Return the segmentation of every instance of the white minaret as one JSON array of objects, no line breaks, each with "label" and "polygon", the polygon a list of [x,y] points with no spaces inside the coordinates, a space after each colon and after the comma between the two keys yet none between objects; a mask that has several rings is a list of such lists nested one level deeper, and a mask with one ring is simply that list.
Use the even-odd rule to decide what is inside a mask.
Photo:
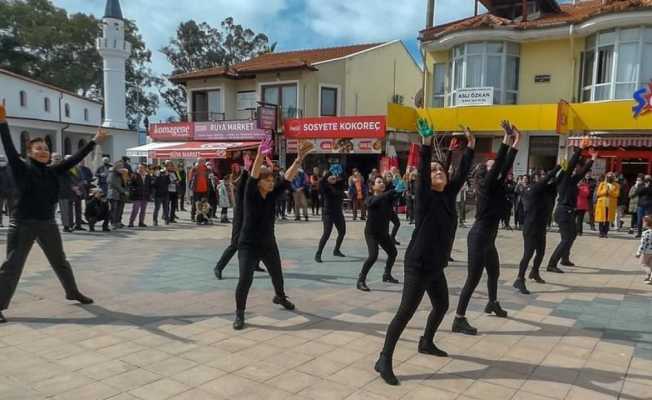
[{"label": "white minaret", "polygon": [[103,36],[97,39],[97,47],[100,54],[103,58],[104,88],[104,120],[102,126],[108,128],[127,129],[126,106],[126,81],[125,64],[131,52],[131,44],[125,41],[125,28],[119,0],[107,0],[105,12],[103,19]]}]

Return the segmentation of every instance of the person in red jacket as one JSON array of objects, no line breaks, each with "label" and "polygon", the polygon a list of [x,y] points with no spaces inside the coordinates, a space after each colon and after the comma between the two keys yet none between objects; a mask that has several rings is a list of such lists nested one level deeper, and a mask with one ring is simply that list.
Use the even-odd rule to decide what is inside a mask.
[{"label": "person in red jacket", "polygon": [[591,198],[591,188],[588,179],[585,177],[578,185],[577,205],[575,217],[576,217],[576,223],[578,235],[581,236],[583,235],[583,226],[585,214],[589,210]]},{"label": "person in red jacket", "polygon": [[196,202],[200,201],[203,197],[208,197],[209,187],[209,170],[204,159],[198,159],[197,165],[191,170],[190,187],[193,193],[191,212],[191,220],[194,221],[196,212]]}]

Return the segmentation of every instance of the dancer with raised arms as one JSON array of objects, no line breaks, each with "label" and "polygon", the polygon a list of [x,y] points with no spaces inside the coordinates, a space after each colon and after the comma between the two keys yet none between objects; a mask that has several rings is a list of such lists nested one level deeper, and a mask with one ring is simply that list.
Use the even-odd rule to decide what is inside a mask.
[{"label": "dancer with raised arms", "polygon": [[476,219],[468,235],[468,275],[460,296],[456,316],[453,323],[452,331],[472,335],[477,335],[477,329],[471,326],[465,317],[467,308],[472,295],[481,279],[484,269],[487,269],[489,301],[484,310],[487,314],[495,313],[498,317],[507,318],[507,312],[502,309],[497,299],[497,289],[500,270],[500,264],[495,242],[500,221],[504,213],[506,197],[504,181],[511,169],[517,153],[521,135],[520,131],[508,121],[503,121],[501,125],[505,133],[504,138],[495,160],[488,160],[477,173],[478,199],[476,214]]},{"label": "dancer with raised arms", "polygon": [[27,145],[27,159],[23,160],[14,146],[6,119],[6,112],[4,106],[0,105],[0,135],[19,194],[14,218],[11,222],[7,237],[7,258],[0,268],[0,323],[7,322],[1,311],[6,310],[10,304],[23,271],[29,253],[35,241],[39,244],[65,291],[66,299],[76,301],[82,304],[90,304],[94,301],[80,292],[77,286],[73,272],[64,252],[61,236],[55,218],[55,209],[58,201],[59,187],[58,179],[83,160],[98,145],[105,141],[107,134],[104,130],[100,129],[92,140],[76,154],[56,165],[48,165],[50,158],[50,149],[43,138],[32,138]]},{"label": "dancer with raised arms", "polygon": [[313,150],[313,145],[309,142],[302,142],[296,159],[290,168],[286,171],[283,181],[276,184],[271,166],[265,167],[263,163],[264,157],[271,153],[273,146],[269,138],[261,142],[248,179],[246,185],[243,201],[243,224],[239,236],[238,253],[240,277],[236,290],[236,314],[233,328],[237,330],[243,329],[245,325],[245,311],[248,294],[253,281],[254,269],[260,260],[264,263],[271,278],[276,293],[272,303],[281,305],[288,310],[293,310],[296,306],[289,301],[284,291],[284,287],[280,256],[274,232],[277,197],[286,189],[297,174],[306,154]]},{"label": "dancer with raised arms", "polygon": [[427,292],[432,305],[423,336],[419,340],[418,351],[423,354],[445,357],[447,353],[437,348],[433,342],[435,334],[449,306],[449,298],[447,282],[444,269],[447,265],[453,242],[452,238],[458,222],[455,210],[457,194],[463,186],[470,170],[474,154],[475,140],[469,129],[465,127],[465,135],[468,143],[459,166],[454,176],[449,179],[444,161],[440,160],[431,161],[433,147],[432,142],[433,130],[421,122],[419,132],[422,136],[421,156],[417,186],[417,199],[415,211],[416,225],[406,252],[404,265],[405,275],[402,299],[396,315],[389,325],[383,349],[375,366],[376,370],[389,385],[400,384],[392,369],[392,357],[399,338]]},{"label": "dancer with raised arms", "polygon": [[334,225],[338,233],[334,250],[333,255],[337,257],[346,257],[341,251],[341,247],[346,233],[346,224],[343,211],[343,202],[345,186],[346,182],[342,176],[343,171],[340,165],[336,164],[331,167],[320,180],[319,184],[323,205],[322,219],[323,223],[323,233],[318,246],[318,249],[315,255],[315,261],[322,264],[322,252],[331,235]]}]

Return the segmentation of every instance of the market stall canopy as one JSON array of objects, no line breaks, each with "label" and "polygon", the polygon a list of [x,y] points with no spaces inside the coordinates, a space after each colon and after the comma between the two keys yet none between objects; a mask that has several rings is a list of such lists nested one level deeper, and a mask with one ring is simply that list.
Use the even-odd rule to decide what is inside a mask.
[{"label": "market stall canopy", "polygon": [[136,156],[147,157],[153,159],[195,159],[199,158],[214,159],[222,159],[227,158],[227,153],[231,151],[235,151],[251,149],[256,149],[259,144],[258,142],[159,142],[128,149],[127,156]]},{"label": "market stall canopy", "polygon": [[[601,137],[596,136],[592,137],[589,137],[590,142],[590,146],[598,148],[623,147],[633,147],[652,148],[652,137],[648,136],[615,137]],[[574,146],[579,146],[580,144],[586,137],[570,137],[568,140],[568,144]]]}]

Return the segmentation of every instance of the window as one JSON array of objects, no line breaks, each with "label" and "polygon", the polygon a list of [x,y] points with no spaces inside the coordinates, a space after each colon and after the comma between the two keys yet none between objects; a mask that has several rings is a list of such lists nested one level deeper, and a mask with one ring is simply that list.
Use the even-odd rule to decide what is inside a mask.
[{"label": "window", "polygon": [[29,134],[27,131],[23,131],[20,135],[20,153],[22,157],[27,157],[27,153],[28,145],[30,138]]},{"label": "window", "polygon": [[223,120],[221,90],[200,91],[192,91],[193,100],[192,102],[193,110],[193,121],[198,122]]},{"label": "window", "polygon": [[21,90],[19,93],[19,99],[21,108],[22,107],[27,107],[27,94],[25,91]]},{"label": "window", "polygon": [[582,101],[599,101],[619,99],[629,99],[637,88],[647,84],[652,78],[652,27],[638,27],[632,28],[614,29],[598,33],[587,38],[585,50],[582,57],[580,97]]},{"label": "window", "polygon": [[442,63],[436,63],[433,68],[433,90],[432,107],[445,107],[446,84],[447,65]]},{"label": "window", "polygon": [[[471,42],[453,48],[451,52],[452,60],[448,67],[453,70],[448,72],[449,80],[452,79],[452,92],[444,87],[445,94],[448,105],[455,105],[455,94],[459,88],[469,88],[490,87],[494,88],[494,104],[516,104],[519,86],[520,60],[520,47],[517,43],[505,42]],[[435,75],[439,73],[440,77],[435,76],[434,80],[435,88],[433,96],[437,96],[438,91],[441,92],[443,83],[439,84],[438,80],[447,75],[446,70],[438,71],[435,65]],[[443,104],[443,99],[433,98],[433,105]]]},{"label": "window", "polygon": [[46,135],[44,140],[45,140],[46,145],[47,145],[49,150],[51,151],[53,148],[52,143],[52,139],[50,135]]},{"label": "window", "polygon": [[88,109],[84,109],[84,120],[87,121],[89,120],[89,113]]},{"label": "window", "polygon": [[71,155],[72,153],[71,141],[70,138],[65,138],[64,141],[64,156],[67,155]]},{"label": "window", "polygon": [[321,87],[321,91],[320,98],[321,105],[320,116],[337,116],[338,112],[338,89],[333,87]]},{"label": "window", "polygon": [[70,110],[70,106],[67,102],[64,106],[64,114],[66,118],[70,118],[71,113]]},{"label": "window", "polygon": [[274,104],[278,106],[282,114],[281,114],[283,118],[296,118],[301,116],[302,112],[298,108],[298,91],[297,84],[285,84],[281,85],[268,85],[262,86],[262,101],[266,103]]},{"label": "window", "polygon": [[48,113],[50,113],[51,109],[51,105],[50,100],[47,96],[45,99],[44,97],[44,111]]},{"label": "window", "polygon": [[78,150],[79,150],[83,149],[86,145],[86,141],[84,139],[80,139],[78,143]]}]

